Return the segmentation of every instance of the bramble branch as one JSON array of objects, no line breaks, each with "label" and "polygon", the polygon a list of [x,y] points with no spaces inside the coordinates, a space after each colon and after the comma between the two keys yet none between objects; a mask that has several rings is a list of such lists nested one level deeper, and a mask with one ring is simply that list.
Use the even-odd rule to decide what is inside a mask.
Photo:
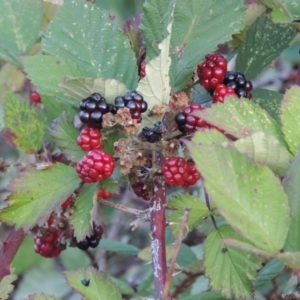
[{"label": "bramble branch", "polygon": [[182,241],[184,235],[187,228],[187,224],[189,216],[189,211],[190,210],[186,209],[185,210],[182,220],[179,233],[174,247],[174,251],[169,269],[167,276],[166,282],[164,287],[163,298],[167,298],[169,293],[170,286],[175,268],[176,266],[177,259]]}]

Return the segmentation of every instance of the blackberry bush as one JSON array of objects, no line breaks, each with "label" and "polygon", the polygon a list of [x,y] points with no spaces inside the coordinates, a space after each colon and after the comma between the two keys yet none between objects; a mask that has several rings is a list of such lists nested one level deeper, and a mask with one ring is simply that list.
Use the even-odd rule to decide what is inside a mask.
[{"label": "blackberry bush", "polygon": [[[4,29],[0,34],[0,212],[2,246],[0,250],[0,292],[0,299],[17,299],[25,290],[31,299],[68,297],[70,291],[80,291],[82,299],[104,299],[108,294],[111,300],[140,298],[147,299],[298,299],[300,238],[299,229],[300,132],[297,125],[299,118],[299,6],[297,1],[224,1],[218,5],[213,1],[184,0],[168,1],[135,0],[126,2],[126,11],[120,1],[111,2],[78,0],[74,1],[0,0],[0,22]],[[37,273],[40,291],[52,291],[52,295],[38,294],[31,282]],[[33,249],[40,255],[53,259],[51,263],[43,264],[44,259],[37,259]],[[60,270],[65,275],[51,279]],[[139,12],[124,20],[137,8]]]}]

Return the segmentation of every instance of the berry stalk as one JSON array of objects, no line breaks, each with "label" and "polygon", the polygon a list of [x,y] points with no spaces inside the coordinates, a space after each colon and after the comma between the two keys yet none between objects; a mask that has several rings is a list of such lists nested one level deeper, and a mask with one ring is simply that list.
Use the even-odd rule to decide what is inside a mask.
[{"label": "berry stalk", "polygon": [[17,252],[22,243],[25,236],[23,229],[16,230],[12,228],[8,236],[4,242],[3,241],[3,246],[0,251],[0,283],[4,276],[11,274],[10,273],[10,267],[11,263]]},{"label": "berry stalk", "polygon": [[[150,203],[150,212],[151,234],[151,244],[152,260],[154,276],[155,294],[155,299],[160,299],[162,298],[167,275],[166,251],[165,238],[165,228],[166,220],[165,216],[166,198],[166,183],[163,179],[155,183],[154,190],[154,195]],[[163,162],[163,158],[162,154],[158,154],[158,163],[160,166]]]}]

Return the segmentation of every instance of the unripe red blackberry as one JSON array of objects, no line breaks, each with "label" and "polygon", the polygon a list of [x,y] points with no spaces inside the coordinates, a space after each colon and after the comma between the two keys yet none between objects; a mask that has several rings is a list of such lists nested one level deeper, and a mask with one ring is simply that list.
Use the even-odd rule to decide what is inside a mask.
[{"label": "unripe red blackberry", "polygon": [[222,103],[224,102],[224,98],[228,96],[237,96],[234,89],[230,87],[228,87],[223,84],[219,84],[216,88],[214,92],[213,93],[213,102],[215,103],[219,102]]},{"label": "unripe red blackberry", "polygon": [[108,105],[104,97],[103,97],[98,93],[93,93],[91,96],[85,99],[81,100],[80,104],[79,105],[80,110],[79,117],[82,123],[86,124],[91,127],[103,128],[102,127],[102,119],[103,115],[109,112],[110,112],[111,106]]},{"label": "unripe red blackberry", "polygon": [[113,157],[109,154],[102,150],[96,149],[90,151],[84,156],[82,160],[77,163],[76,170],[80,178],[84,181],[88,183],[96,182],[106,178],[110,177],[114,170],[115,164]]},{"label": "unripe red blackberry", "polygon": [[58,256],[64,249],[60,244],[59,242],[59,238],[61,234],[61,233],[58,229],[51,227],[50,227],[48,233],[47,231],[44,235],[37,233],[34,238],[35,244],[34,248],[36,253],[37,253],[44,257],[50,258]]},{"label": "unripe red blackberry", "polygon": [[102,188],[100,188],[100,189],[97,196],[100,198],[104,199],[108,199],[111,198],[112,194],[113,193],[109,192]]},{"label": "unripe red blackberry", "polygon": [[179,130],[184,133],[191,133],[196,131],[200,129],[201,128],[206,128],[209,126],[208,125],[205,121],[200,118],[193,115],[193,113],[197,111],[201,111],[203,109],[200,104],[196,103],[192,103],[191,105],[183,109],[183,111],[178,113],[175,117],[175,122],[177,123],[178,127]]},{"label": "unripe red blackberry", "polygon": [[222,83],[224,79],[226,71],[227,71],[227,62],[226,60],[221,54],[217,53],[210,53],[205,56],[205,58],[204,62],[197,67],[197,72],[199,79],[201,85],[206,89],[214,89],[218,86],[217,85]]},{"label": "unripe red blackberry", "polygon": [[30,95],[31,102],[34,103],[39,103],[41,102],[41,98],[39,93],[36,91],[32,91]]},{"label": "unripe red blackberry", "polygon": [[103,147],[103,142],[101,139],[102,136],[100,130],[95,128],[89,127],[85,127],[80,133],[80,134],[77,139],[77,143],[81,148],[84,151],[89,151],[95,149],[99,149]]},{"label": "unripe red blackberry", "polygon": [[133,191],[137,196],[142,198],[147,201],[149,201],[151,197],[150,196],[149,191],[148,193],[147,187],[143,181],[136,181],[131,184],[131,186]]},{"label": "unripe red blackberry", "polygon": [[163,166],[162,171],[165,179],[168,184],[174,186],[178,186],[187,187],[193,185],[199,180],[201,176],[199,172],[197,171],[194,163],[192,162],[188,162],[183,158],[177,157],[173,157],[166,160]]}]

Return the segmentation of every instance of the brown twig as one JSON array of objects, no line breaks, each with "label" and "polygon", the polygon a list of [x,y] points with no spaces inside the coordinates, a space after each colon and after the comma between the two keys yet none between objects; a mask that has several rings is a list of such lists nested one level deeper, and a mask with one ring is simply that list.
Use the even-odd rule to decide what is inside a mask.
[{"label": "brown twig", "polygon": [[183,237],[187,228],[187,224],[189,216],[189,211],[190,210],[186,209],[185,210],[182,220],[179,233],[174,247],[174,251],[169,269],[167,276],[166,282],[164,288],[163,294],[163,298],[167,298],[168,296],[171,283],[176,264],[179,252]]},{"label": "brown twig", "polygon": [[204,271],[199,271],[195,273],[188,272],[186,273],[187,277],[176,287],[174,291],[171,295],[171,299],[175,299],[190,286],[194,283],[199,276],[204,275]]},{"label": "brown twig", "polygon": [[[161,179],[155,182],[154,191],[154,195],[150,203],[150,212],[151,234],[151,247],[153,270],[154,275],[155,295],[155,299],[161,299],[163,292],[166,280],[167,270],[166,255],[165,232],[166,216],[165,218],[166,196],[166,185],[165,181]],[[158,166],[162,164],[164,159],[162,154],[160,152],[157,156],[157,160]]]},{"label": "brown twig", "polygon": [[0,283],[4,276],[11,274],[10,273],[10,267],[11,263],[17,252],[22,243],[25,236],[23,229],[16,230],[12,228],[6,239],[3,243],[3,246],[0,251]]},{"label": "brown twig", "polygon": [[106,205],[117,209],[122,211],[136,215],[138,215],[142,214],[143,211],[126,207],[126,206],[120,204],[116,204],[110,201],[105,200],[100,198],[98,198],[98,201],[101,203]]}]

